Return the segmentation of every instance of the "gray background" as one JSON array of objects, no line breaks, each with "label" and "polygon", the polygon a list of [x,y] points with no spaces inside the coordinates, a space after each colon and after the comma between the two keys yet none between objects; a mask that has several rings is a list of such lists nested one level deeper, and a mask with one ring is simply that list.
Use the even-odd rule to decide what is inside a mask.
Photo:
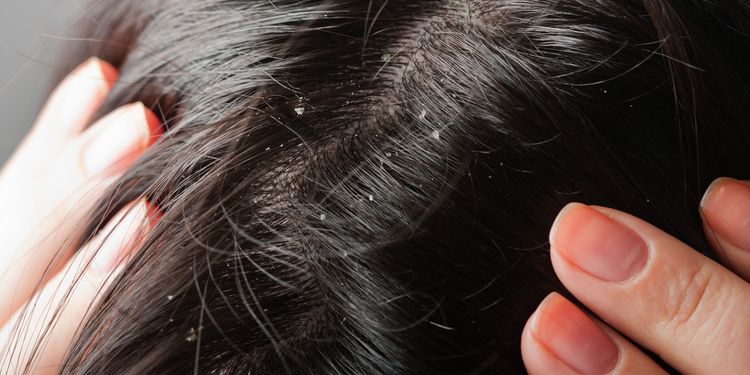
[{"label": "gray background", "polygon": [[36,115],[44,101],[44,96],[50,88],[52,76],[59,70],[58,60],[59,52],[70,41],[64,42],[61,38],[73,36],[71,25],[89,0],[0,0],[0,165],[2,165],[31,126]]}]

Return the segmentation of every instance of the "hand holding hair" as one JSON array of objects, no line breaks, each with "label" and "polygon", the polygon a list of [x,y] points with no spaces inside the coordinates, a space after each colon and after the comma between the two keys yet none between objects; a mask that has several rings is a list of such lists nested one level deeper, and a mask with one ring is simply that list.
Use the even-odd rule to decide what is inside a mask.
[{"label": "hand holding hair", "polygon": [[553,292],[541,304],[526,325],[522,339],[522,352],[527,369],[532,374],[661,374],[665,371],[631,343],[628,339],[652,351],[673,367],[686,374],[745,374],[750,367],[750,283],[750,184],[722,177],[709,187],[700,205],[706,235],[725,266],[718,264],[666,233],[631,215],[609,208],[571,204],[562,210],[551,230],[550,239],[553,266],[557,275],[570,292],[597,316],[591,318],[559,294]]},{"label": "hand holding hair", "polygon": [[30,133],[0,174],[0,224],[3,229],[3,247],[0,259],[0,368],[9,373],[54,373],[76,331],[85,319],[86,313],[96,302],[98,295],[117,273],[158,214],[145,200],[134,202],[120,212],[82,248],[77,250],[60,245],[74,241],[81,228],[75,226],[86,215],[103,193],[146,149],[160,134],[160,124],[156,116],[139,103],[124,106],[88,126],[100,104],[107,95],[117,77],[117,71],[110,64],[92,58],[67,77],[53,93]]}]

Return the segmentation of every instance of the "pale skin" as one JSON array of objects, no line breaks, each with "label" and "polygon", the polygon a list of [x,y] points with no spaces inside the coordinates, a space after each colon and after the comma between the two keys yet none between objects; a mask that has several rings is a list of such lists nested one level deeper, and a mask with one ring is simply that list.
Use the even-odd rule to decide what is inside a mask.
[{"label": "pale skin", "polygon": [[94,122],[92,117],[117,78],[117,70],[105,62],[92,58],[68,76],[51,95],[28,136],[0,172],[0,225],[3,229],[0,253],[0,373],[11,374],[19,373],[48,374],[57,373],[59,365],[77,330],[86,319],[87,310],[95,304],[102,290],[122,268],[132,250],[143,237],[158,216],[158,211],[145,200],[133,202],[120,212],[93,238],[77,251],[69,245],[79,233],[76,227],[107,189],[161,134],[159,119],[141,104],[135,103],[122,107]]},{"label": "pale skin", "polygon": [[706,235],[724,265],[714,262],[663,231],[631,215],[609,208],[570,204],[561,211],[550,232],[551,258],[556,274],[570,292],[596,316],[588,316],[557,293],[550,294],[528,321],[522,335],[522,355],[530,374],[665,374],[664,370],[631,343],[635,342],[657,354],[671,366],[686,374],[747,374],[750,365],[750,274],[750,184],[723,177],[709,187],[701,203],[701,211]]},{"label": "pale skin", "polygon": [[[707,191],[701,209],[709,241],[731,269],[712,261],[666,233],[633,216],[608,208],[571,204],[561,211],[550,232],[551,255],[554,271],[567,288],[593,315],[585,313],[557,293],[549,294],[529,320],[522,335],[522,354],[530,374],[662,374],[666,372],[636,347],[633,341],[652,351],[685,374],[739,374],[750,368],[750,289],[750,184],[726,178],[717,180]],[[157,117],[141,104],[130,104],[92,123],[92,117],[118,76],[116,69],[94,58],[75,70],[52,94],[29,135],[0,173],[0,227],[4,228],[0,253],[0,373],[55,374],[74,336],[109,282],[119,273],[160,213],[145,200],[133,201],[80,249],[66,248],[65,243],[79,234],[76,227],[111,184],[162,134]]]}]

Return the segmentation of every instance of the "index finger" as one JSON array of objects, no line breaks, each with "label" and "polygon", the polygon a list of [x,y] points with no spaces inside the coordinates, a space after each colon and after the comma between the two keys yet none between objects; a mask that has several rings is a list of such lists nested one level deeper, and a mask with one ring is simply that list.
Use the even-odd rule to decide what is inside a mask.
[{"label": "index finger", "polygon": [[110,64],[93,56],[82,64],[67,76],[53,92],[41,112],[36,125],[43,131],[70,137],[78,134],[89,124],[94,114],[108,94],[118,76],[118,70]]},{"label": "index finger", "polygon": [[26,175],[37,166],[45,166],[51,155],[55,155],[72,139],[88,126],[92,118],[109,93],[118,75],[118,71],[110,64],[96,58],[91,58],[70,73],[55,89],[47,101],[39,115],[34,126],[2,171],[2,177],[11,181],[14,177]]},{"label": "index finger", "polygon": [[750,346],[750,306],[747,302],[750,295],[750,286],[740,278],[673,237],[637,218],[613,209],[571,204],[560,213],[550,234],[551,256],[555,272],[566,287],[582,302],[611,326],[658,354],[674,367],[686,373],[741,373],[750,367],[750,358],[746,354]]}]

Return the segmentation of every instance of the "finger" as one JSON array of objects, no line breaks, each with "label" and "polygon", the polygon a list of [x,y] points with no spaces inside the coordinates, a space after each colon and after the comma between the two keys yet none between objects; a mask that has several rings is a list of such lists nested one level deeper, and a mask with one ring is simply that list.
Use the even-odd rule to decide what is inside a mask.
[{"label": "finger", "polygon": [[[43,188],[42,193],[31,195],[34,199],[25,203],[11,222],[0,223],[0,227],[9,233],[6,244],[8,249],[23,249],[0,258],[0,295],[12,297],[0,300],[0,325],[17,309],[27,301],[38,287],[38,282],[52,277],[59,268],[50,268],[50,264],[63,265],[73,250],[60,245],[75,238],[76,227],[90,211],[116,177],[135,161],[160,133],[158,119],[140,103],[123,107],[104,117],[70,144],[51,168],[50,173],[37,183]],[[40,212],[48,213],[41,219],[33,216]]]},{"label": "finger", "polygon": [[674,367],[685,373],[742,373],[750,366],[750,358],[746,354],[750,347],[750,306],[747,302],[750,295],[750,287],[739,277],[667,234],[640,219],[613,209],[570,204],[559,215],[551,231],[550,238],[552,263],[558,277],[569,290],[595,314],[620,332],[658,354]]},{"label": "finger", "polygon": [[41,132],[71,137],[77,135],[89,125],[92,117],[108,94],[118,76],[118,70],[108,63],[97,58],[91,58],[82,64],[66,77],[53,92],[41,112],[36,125]]},{"label": "finger", "polygon": [[750,184],[732,179],[726,178],[720,178],[713,182],[706,192],[701,202],[701,214],[706,235],[714,250],[728,267],[746,280],[750,280]]},{"label": "finger", "polygon": [[533,375],[562,374],[580,374],[587,375],[610,374],[666,374],[664,370],[627,340],[604,325],[591,319],[573,304],[557,293],[552,293],[543,301],[527,323],[522,334],[521,346],[524,363],[529,373]]},{"label": "finger", "polygon": [[118,75],[117,70],[109,64],[96,58],[91,58],[67,76],[53,92],[38,117],[34,127],[15,154],[6,165],[3,175],[15,174],[21,174],[37,166],[45,166],[50,162],[50,157],[62,149],[67,142],[78,134],[89,124],[92,117],[110,91]]},{"label": "finger", "polygon": [[74,163],[73,157],[79,162],[82,170],[82,178],[108,177],[113,174],[121,172],[134,161],[161,135],[162,131],[158,117],[141,103],[137,102],[120,108],[96,123],[81,136],[78,141],[71,146],[72,150],[71,160],[66,162]]},{"label": "finger", "polygon": [[125,260],[133,250],[137,248],[158,216],[155,210],[143,200],[119,213],[109,224],[66,265],[65,269],[47,284],[44,289],[25,305],[0,331],[0,373],[20,373],[47,374],[58,373],[61,362],[78,329],[85,323],[88,312],[94,307],[105,289],[121,271]]},{"label": "finger", "polygon": [[134,103],[119,108],[98,121],[69,144],[52,166],[49,174],[45,176],[50,184],[54,184],[56,188],[44,197],[52,201],[48,205],[55,205],[59,202],[74,203],[74,207],[80,207],[76,194],[81,191],[81,187],[88,187],[92,185],[98,185],[102,182],[119,175],[132,165],[161,134],[159,119],[141,103]]}]

